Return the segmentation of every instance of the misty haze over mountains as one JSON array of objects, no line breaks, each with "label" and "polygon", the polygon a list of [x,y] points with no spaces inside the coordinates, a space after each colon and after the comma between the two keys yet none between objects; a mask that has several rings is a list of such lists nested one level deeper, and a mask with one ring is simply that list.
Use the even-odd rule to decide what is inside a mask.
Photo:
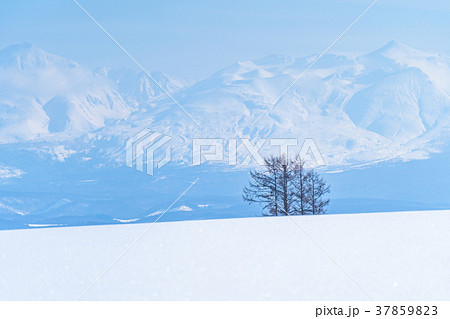
[{"label": "misty haze over mountains", "polygon": [[[238,195],[245,179],[247,167],[235,169],[213,165],[192,169],[190,154],[192,138],[248,138],[255,141],[261,138],[313,138],[327,163],[324,172],[346,172],[355,167],[369,167],[347,173],[371,176],[382,165],[395,165],[414,170],[428,161],[437,161],[442,169],[448,166],[450,134],[450,57],[419,51],[393,41],[379,49],[364,55],[327,54],[266,114],[252,124],[295,81],[318,55],[300,58],[279,55],[273,55],[251,61],[236,62],[204,79],[194,82],[173,78],[161,72],[150,72],[161,87],[154,83],[144,72],[104,69],[91,70],[71,60],[48,53],[29,44],[13,45],[0,50],[0,221],[2,228],[26,227],[31,223],[64,225],[134,221],[148,221],[157,216],[160,208],[154,199],[174,199],[186,183],[210,169],[216,182],[229,184],[217,198],[186,197],[186,208],[168,213],[168,220],[253,216],[255,212],[245,213]],[[173,163],[159,172],[154,178],[124,167],[124,145],[126,138],[144,128],[162,132],[173,137],[174,149]],[[418,210],[424,203],[446,205],[445,187],[436,182],[435,197],[415,198]],[[368,191],[353,202],[363,211],[368,202],[360,198],[373,198]],[[398,201],[387,208],[415,209],[404,193],[404,208]],[[198,125],[182,111],[164,91],[168,92],[198,121]],[[217,183],[203,187],[218,191]],[[331,180],[340,178],[336,174],[330,174]],[[397,176],[399,185],[406,180]],[[343,196],[338,189],[336,197]]]}]

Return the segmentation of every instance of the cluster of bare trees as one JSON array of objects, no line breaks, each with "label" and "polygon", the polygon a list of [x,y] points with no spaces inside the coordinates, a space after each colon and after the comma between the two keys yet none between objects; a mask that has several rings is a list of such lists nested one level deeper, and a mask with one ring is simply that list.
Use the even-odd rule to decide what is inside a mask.
[{"label": "cluster of bare trees", "polygon": [[256,170],[250,172],[251,176],[251,180],[248,186],[243,189],[243,199],[250,203],[257,203],[262,204],[265,215],[295,215],[320,214],[325,213],[329,200],[325,198],[326,194],[330,192],[330,188],[320,176],[317,172],[312,169],[307,169],[299,156],[293,160],[288,159],[284,156],[278,157],[271,156],[264,159],[265,163],[261,171]]}]

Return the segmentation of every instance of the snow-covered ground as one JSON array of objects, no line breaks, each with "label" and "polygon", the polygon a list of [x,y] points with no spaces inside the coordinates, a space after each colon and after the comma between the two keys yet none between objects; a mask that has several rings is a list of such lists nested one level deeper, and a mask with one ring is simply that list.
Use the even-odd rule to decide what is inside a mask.
[{"label": "snow-covered ground", "polygon": [[[450,241],[450,210],[377,214],[334,215],[295,217],[297,224],[288,217],[277,217],[157,223],[84,295],[84,299],[215,300],[368,300],[364,290],[375,300],[448,300],[450,296],[448,285],[450,281],[450,251],[447,246]],[[74,300],[78,298],[151,224],[95,226],[0,231],[0,299]],[[330,255],[353,278],[354,282],[331,260]],[[329,255],[325,254],[318,246],[319,244]],[[306,235],[304,229],[315,241]]]}]

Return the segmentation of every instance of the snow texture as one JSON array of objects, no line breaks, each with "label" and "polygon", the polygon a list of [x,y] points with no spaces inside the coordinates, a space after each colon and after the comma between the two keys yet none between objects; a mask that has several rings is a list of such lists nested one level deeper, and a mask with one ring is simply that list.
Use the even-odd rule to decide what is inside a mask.
[{"label": "snow texture", "polygon": [[[397,213],[294,217],[295,221],[313,238],[314,242],[288,217],[278,217],[157,223],[83,296],[87,300],[369,300],[364,290],[375,300],[448,300],[450,296],[448,287],[450,254],[448,249],[450,220],[450,211],[426,211]],[[0,235],[0,248],[2,259],[0,266],[0,300],[76,300],[109,267],[150,224],[74,227],[2,231]],[[318,246],[319,244],[362,288],[357,286]]]}]

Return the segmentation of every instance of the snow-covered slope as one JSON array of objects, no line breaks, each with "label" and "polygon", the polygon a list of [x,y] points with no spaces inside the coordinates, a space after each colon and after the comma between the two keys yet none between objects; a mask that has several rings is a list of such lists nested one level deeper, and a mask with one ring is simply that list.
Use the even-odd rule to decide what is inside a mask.
[{"label": "snow-covered slope", "polygon": [[97,71],[98,74],[109,78],[113,81],[121,95],[131,104],[139,105],[155,98],[166,94],[166,92],[172,92],[186,85],[190,82],[178,79],[172,78],[161,72],[151,72],[152,79],[143,72],[138,72],[130,70],[101,69]]},{"label": "snow-covered slope", "polygon": [[[55,134],[64,133],[66,139],[88,133],[112,123],[113,120],[127,119],[131,112],[138,110],[136,105],[161,94],[161,89],[154,84],[149,82],[143,75],[130,72],[120,75],[118,71],[110,75],[107,71],[99,72],[93,72],[75,62],[46,52],[29,44],[25,43],[8,47],[0,51],[0,143],[20,142],[27,141],[42,137],[51,138]],[[169,91],[177,88],[180,83],[174,83],[162,73],[155,73],[154,77],[158,79],[163,87]]]},{"label": "snow-covered slope", "polygon": [[449,83],[450,65],[448,57],[422,53],[398,43],[392,42],[383,48],[360,58],[361,63],[365,66],[365,71],[358,81],[364,83],[372,83],[369,87],[359,92],[345,105],[344,110],[356,125],[377,133],[390,139],[402,142],[411,141],[424,134],[449,126],[450,122]]},{"label": "snow-covered slope", "polygon": [[[450,280],[448,243],[450,239],[450,211],[294,217],[296,222],[317,242],[312,241],[297,224],[288,217],[280,217],[163,223],[156,223],[148,231],[82,298],[88,300],[369,300],[368,296],[320,249],[319,245],[375,300],[448,300],[450,296],[448,285]],[[0,231],[0,249],[2,256],[0,267],[0,300],[74,300],[80,297],[150,224],[133,225],[82,227],[8,231]]]}]

